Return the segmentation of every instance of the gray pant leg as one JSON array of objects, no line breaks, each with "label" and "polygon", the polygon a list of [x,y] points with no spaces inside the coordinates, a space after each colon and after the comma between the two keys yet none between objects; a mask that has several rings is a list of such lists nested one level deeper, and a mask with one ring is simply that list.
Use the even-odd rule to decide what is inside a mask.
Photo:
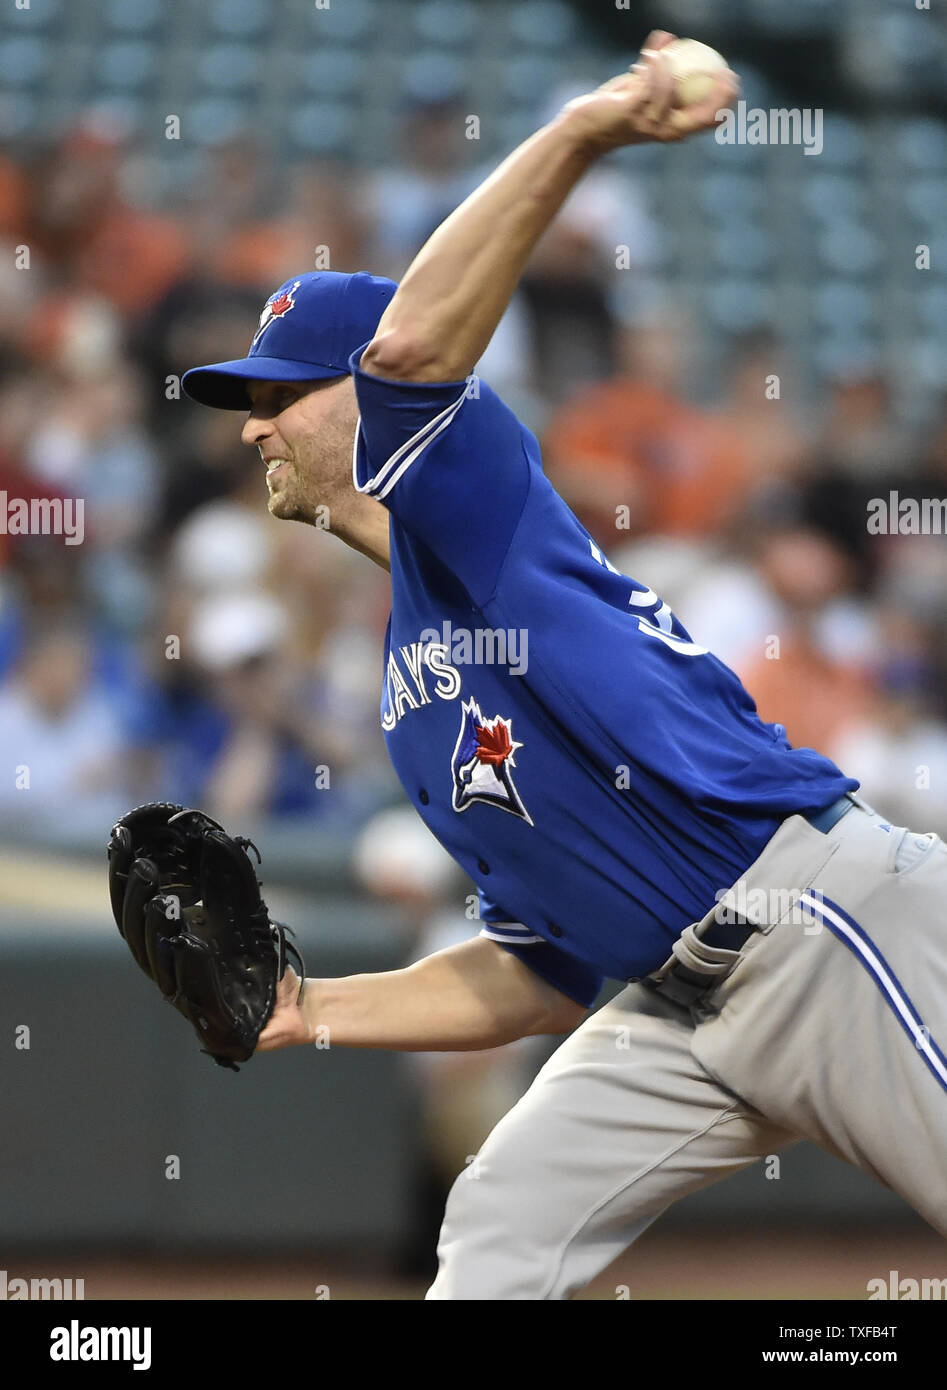
[{"label": "gray pant leg", "polygon": [[[880,815],[851,811],[825,839],[832,856],[806,877],[811,886],[794,912],[748,944],[734,972],[714,993],[715,1014],[696,1028],[693,1052],[709,1072],[767,1116],[863,1170],[904,1197],[937,1230],[947,1236],[947,849],[936,836],[926,840],[885,823]],[[811,860],[818,833],[795,818],[796,824],[784,826],[746,877],[747,887],[779,892],[800,887],[799,866]]]},{"label": "gray pant leg", "polygon": [[428,1299],[523,1300],[565,1299],[584,1286],[626,1248],[670,1203],[790,1143],[793,1137],[767,1121],[710,1078],[691,1055],[693,1024],[687,1012],[633,985],[591,1017],[556,1051],[526,1094],[489,1135],[478,1156],[457,1179],[449,1196],[439,1246],[439,1272],[427,1295]]}]

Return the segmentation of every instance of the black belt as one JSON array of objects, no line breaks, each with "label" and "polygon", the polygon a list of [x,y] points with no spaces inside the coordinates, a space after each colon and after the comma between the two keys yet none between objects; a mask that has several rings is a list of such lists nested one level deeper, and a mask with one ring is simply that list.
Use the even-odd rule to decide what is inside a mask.
[{"label": "black belt", "polygon": [[[721,974],[701,974],[686,967],[676,959],[667,968],[661,980],[647,979],[643,982],[678,1003],[689,1005],[726,977]],[[738,952],[759,927],[738,916],[730,916],[727,921],[713,920],[700,939],[712,948]],[[827,833],[856,803],[846,794],[818,812],[804,817],[816,830]]]}]

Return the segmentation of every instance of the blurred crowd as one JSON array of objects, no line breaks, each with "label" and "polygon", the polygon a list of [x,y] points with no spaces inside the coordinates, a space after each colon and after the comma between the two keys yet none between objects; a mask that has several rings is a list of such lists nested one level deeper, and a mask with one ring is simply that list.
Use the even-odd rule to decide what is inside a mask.
[{"label": "blurred crowd", "polygon": [[[197,179],[155,194],[146,159],[123,130],[89,116],[49,148],[0,155],[0,837],[56,843],[84,827],[95,840],[130,806],[159,797],[201,806],[225,824],[268,837],[290,822],[345,838],[360,889],[401,909],[415,959],[468,938],[478,930],[469,885],[401,798],[386,756],[378,718],[389,578],[325,532],[271,519],[260,458],[240,444],[240,414],[202,409],[180,394],[180,378],[190,366],[244,355],[265,299],[289,276],[320,266],[400,277],[424,239],[486,173],[464,135],[462,108],[447,100],[418,102],[401,115],[400,161],[376,171],[324,163],[282,168],[249,136],[214,149]],[[693,636],[738,671],[766,719],[784,724],[793,743],[817,747],[862,781],[862,794],[894,821],[947,834],[947,548],[943,534],[872,534],[873,499],[947,499],[947,398],[910,417],[879,362],[854,358],[807,394],[802,369],[774,328],[712,338],[662,267],[662,229],[630,170],[602,166],[578,187],[541,243],[478,370],[541,439],[546,470],[615,566],[661,592]],[[413,1218],[418,1238],[404,1261],[427,1268],[446,1190],[535,1074],[552,1040],[527,1039],[509,1049],[410,1058],[423,1119]],[[56,534],[14,534],[9,501],[84,499],[81,544]],[[616,245],[630,248],[628,265],[616,269]]]},{"label": "blurred crowd", "polygon": [[[377,722],[388,578],[327,534],[269,518],[262,465],[239,441],[240,415],[197,408],[179,392],[188,366],[244,355],[264,300],[287,276],[319,265],[399,276],[428,234],[482,177],[454,104],[430,100],[403,112],[400,162],[381,171],[315,163],[282,169],[248,136],[213,150],[199,179],[154,200],[140,154],[122,130],[90,118],[30,157],[0,150],[0,482],[5,499],[84,498],[84,539],[0,533],[0,818],[8,826],[82,819],[99,826],[139,801],[161,796],[203,806],[226,823],[294,818],[354,829],[397,796]],[[943,535],[872,534],[867,521],[872,498],[947,498],[947,401],[931,401],[926,420],[909,420],[878,363],[855,359],[823,381],[816,399],[803,395],[784,344],[772,329],[711,342],[652,262],[660,231],[632,177],[602,167],[579,187],[537,249],[514,301],[478,370],[542,439],[547,471],[614,564],[663,593],[693,636],[737,669],[766,719],[784,723],[793,742],[818,747],[863,781],[863,794],[894,819],[947,831],[947,695],[943,635],[947,614],[947,551]],[[616,243],[630,244],[633,264],[616,272]]]}]

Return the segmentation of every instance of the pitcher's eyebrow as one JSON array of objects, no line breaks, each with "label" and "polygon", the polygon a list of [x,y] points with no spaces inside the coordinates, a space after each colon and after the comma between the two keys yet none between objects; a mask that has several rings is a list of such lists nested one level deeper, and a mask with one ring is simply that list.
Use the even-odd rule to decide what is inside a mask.
[{"label": "pitcher's eyebrow", "polygon": [[269,394],[278,395],[285,391],[295,392],[297,388],[295,383],[276,381],[251,381],[247,387],[247,394],[252,403],[256,403],[257,397],[265,397]]}]

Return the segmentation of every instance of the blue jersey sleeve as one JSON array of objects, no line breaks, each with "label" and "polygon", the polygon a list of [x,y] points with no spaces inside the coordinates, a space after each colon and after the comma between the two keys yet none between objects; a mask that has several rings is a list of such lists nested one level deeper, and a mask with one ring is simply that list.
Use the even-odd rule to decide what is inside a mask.
[{"label": "blue jersey sleeve", "polygon": [[478,606],[489,600],[524,506],[529,488],[530,466],[526,448],[535,440],[489,386],[475,378],[447,383],[418,383],[383,379],[363,372],[358,365],[364,346],[351,355],[350,362],[360,414],[353,461],[355,488],[380,500],[408,533],[424,544],[460,581]]},{"label": "blue jersey sleeve", "polygon": [[511,920],[507,914],[478,888],[481,920],[484,924],[479,935],[494,941],[519,959],[542,978],[568,997],[587,1008],[591,1008],[603,984],[603,976],[571,955],[557,948],[522,924]]}]

